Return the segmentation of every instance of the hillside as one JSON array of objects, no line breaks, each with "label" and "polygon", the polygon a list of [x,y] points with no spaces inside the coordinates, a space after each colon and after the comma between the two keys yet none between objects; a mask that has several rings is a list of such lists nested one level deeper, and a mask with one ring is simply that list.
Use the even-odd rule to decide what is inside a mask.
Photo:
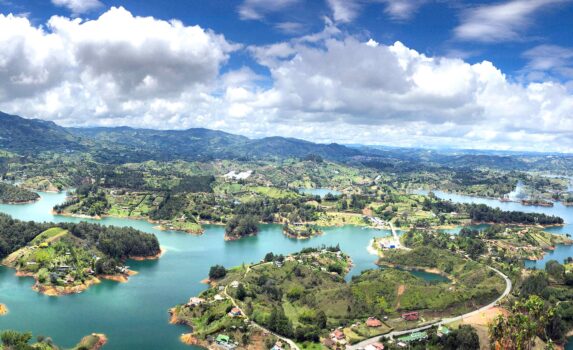
[{"label": "hillside", "polygon": [[80,140],[64,128],[59,126],[52,122],[35,119],[27,119],[12,115],[7,114],[0,112],[0,149],[22,154],[45,151],[61,151],[84,150],[85,146],[80,143]]},{"label": "hillside", "polygon": [[168,160],[205,161],[216,159],[245,159],[305,157],[311,154],[333,160],[344,160],[360,154],[358,150],[335,144],[318,144],[293,138],[273,137],[258,139],[253,139],[216,130],[201,128],[195,128],[184,130],[162,130],[138,129],[127,127],[63,128],[52,122],[35,119],[28,119],[0,112],[0,150],[6,150],[21,155],[29,155],[39,152],[53,151],[58,152],[83,151],[93,155],[96,160],[105,163],[140,162],[150,160],[170,161]]}]

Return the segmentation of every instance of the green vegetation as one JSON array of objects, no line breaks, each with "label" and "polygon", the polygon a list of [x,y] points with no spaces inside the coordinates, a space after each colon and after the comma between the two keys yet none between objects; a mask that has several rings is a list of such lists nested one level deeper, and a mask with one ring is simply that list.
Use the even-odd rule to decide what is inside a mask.
[{"label": "green vegetation", "polygon": [[121,275],[129,273],[121,263],[126,259],[136,257],[150,257],[159,254],[160,248],[156,237],[130,228],[117,228],[85,223],[73,224],[40,224],[15,220],[4,214],[0,214],[0,256],[3,264],[17,269],[20,274],[34,276],[37,282],[35,288],[44,293],[57,295],[78,292],[97,282],[95,277],[99,275]]},{"label": "green vegetation", "polygon": [[35,193],[25,189],[12,185],[5,183],[0,182],[0,203],[25,203],[35,201],[39,199],[39,195]]},{"label": "green vegetation", "polygon": [[[211,274],[217,272],[218,277],[210,289],[200,294],[201,305],[181,305],[172,310],[177,320],[193,327],[193,334],[201,338],[232,328],[236,319],[227,315],[234,304],[251,320],[281,335],[292,338],[306,346],[327,337],[332,328],[342,326],[347,339],[352,343],[397,329],[412,327],[413,322],[401,320],[401,314],[408,311],[419,311],[421,319],[426,321],[468,311],[499,296],[505,287],[503,280],[495,273],[491,274],[482,264],[466,260],[446,251],[431,250],[430,256],[425,256],[426,265],[446,269],[452,263],[455,267],[448,272],[456,283],[446,282],[430,283],[403,270],[395,269],[384,269],[368,270],[346,282],[343,278],[351,266],[351,260],[336,247],[306,248],[299,253],[284,257],[268,253],[261,263],[229,269],[223,274],[218,272],[226,270],[219,266],[211,268]],[[394,264],[405,261],[411,262],[424,253],[418,250],[406,251],[386,258]],[[385,321],[370,327],[364,322],[370,317]]]},{"label": "green vegetation", "polygon": [[[0,333],[0,350],[63,350],[59,347],[49,337],[39,336],[36,338],[36,342],[32,342],[32,334],[28,332],[27,333],[23,333],[11,330],[5,330]],[[85,337],[74,347],[70,350],[99,350],[107,341],[104,335],[98,334],[93,334]]]}]

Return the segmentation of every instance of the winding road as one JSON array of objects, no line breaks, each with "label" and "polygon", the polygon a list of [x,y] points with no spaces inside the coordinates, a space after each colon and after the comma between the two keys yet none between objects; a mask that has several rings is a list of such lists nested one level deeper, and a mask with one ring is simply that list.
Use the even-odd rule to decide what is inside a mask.
[{"label": "winding road", "polygon": [[438,326],[462,320],[488,310],[496,305],[504,298],[509,295],[512,289],[512,282],[507,276],[497,269],[488,266],[489,269],[495,272],[503,278],[506,283],[506,287],[503,293],[494,301],[489,304],[471,312],[458,316],[441,320],[427,325],[407,330],[391,332],[383,335],[370,338],[353,345],[347,345],[346,350],[356,350],[363,349],[368,345],[378,342],[381,337],[387,338],[391,338],[404,335],[415,332],[426,330],[434,326]]}]

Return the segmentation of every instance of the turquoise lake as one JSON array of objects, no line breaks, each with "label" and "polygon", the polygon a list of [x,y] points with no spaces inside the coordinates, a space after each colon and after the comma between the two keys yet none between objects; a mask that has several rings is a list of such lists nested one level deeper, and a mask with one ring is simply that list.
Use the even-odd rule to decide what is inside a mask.
[{"label": "turquoise lake", "polygon": [[[58,343],[66,347],[74,346],[82,336],[95,332],[107,334],[109,341],[104,349],[190,349],[179,341],[179,335],[189,331],[187,327],[169,324],[167,310],[171,307],[186,301],[207,287],[199,282],[207,276],[210,265],[222,264],[228,267],[259,260],[269,251],[286,254],[298,251],[305,247],[340,244],[342,250],[352,257],[354,264],[348,278],[368,268],[374,268],[375,257],[368,254],[366,248],[372,238],[391,234],[390,232],[350,226],[335,228],[326,228],[323,235],[305,241],[290,239],[284,236],[280,225],[262,225],[258,236],[232,242],[225,242],[223,226],[207,226],[202,237],[174,231],[159,231],[153,228],[153,224],[144,221],[110,218],[99,220],[90,220],[50,215],[53,205],[64,202],[65,194],[41,193],[42,198],[38,203],[22,205],[0,205],[0,211],[22,220],[61,222],[90,221],[107,225],[130,226],[143,231],[156,234],[165,253],[160,260],[127,263],[140,274],[131,277],[128,283],[105,281],[80,294],[61,297],[47,297],[31,290],[34,281],[30,278],[19,278],[14,275],[14,270],[0,267],[0,302],[6,304],[10,310],[9,314],[0,318],[0,329],[15,329],[23,331],[31,331],[36,335],[49,335]],[[573,232],[573,207],[568,208],[558,203],[552,208],[524,206],[518,203],[506,203],[493,200],[434,191],[438,197],[458,202],[482,203],[507,210],[517,210],[558,215],[565,219],[567,225],[548,229],[553,232],[562,234]],[[530,263],[542,268],[546,260],[553,259],[561,261],[568,256],[573,256],[573,247],[558,247],[555,252],[549,253],[543,261]],[[443,277],[418,271],[412,273],[431,282],[439,282]],[[572,342],[565,349],[573,350]],[[447,232],[457,233],[460,229],[454,229]]]},{"label": "turquoise lake", "polygon": [[[160,231],[154,229],[152,224],[145,221],[106,218],[101,220],[85,220],[108,225],[131,226],[140,230],[156,234],[165,253],[159,260],[139,262],[129,260],[128,265],[140,273],[131,277],[128,283],[105,281],[80,294],[60,297],[48,297],[32,291],[33,279],[16,277],[12,269],[0,267],[0,302],[6,304],[10,310],[9,314],[0,318],[0,329],[15,329],[23,331],[31,331],[36,335],[49,335],[59,344],[67,347],[75,345],[82,336],[95,332],[107,334],[109,341],[104,349],[190,349],[179,342],[179,335],[190,330],[186,327],[168,324],[168,309],[186,301],[207,287],[199,282],[207,276],[210,265],[221,264],[229,267],[260,260],[268,252],[287,254],[298,251],[303,248],[338,244],[353,258],[354,266],[348,278],[365,269],[374,268],[375,257],[368,254],[366,249],[371,239],[389,234],[389,232],[349,226],[337,228],[326,228],[323,235],[304,241],[290,239],[284,236],[280,225],[263,225],[258,236],[231,242],[224,242],[224,228],[219,226],[207,226],[203,236],[195,236],[180,232]],[[0,211],[22,220],[61,222],[78,222],[84,219],[50,215],[51,208],[65,199],[65,194],[41,193],[42,198],[38,203],[22,205],[0,205]]]}]

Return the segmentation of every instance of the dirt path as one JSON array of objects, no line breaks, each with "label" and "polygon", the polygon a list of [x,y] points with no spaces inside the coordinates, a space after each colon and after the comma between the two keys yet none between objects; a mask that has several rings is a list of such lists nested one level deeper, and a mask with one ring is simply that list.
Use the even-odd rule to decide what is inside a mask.
[{"label": "dirt path", "polygon": [[406,286],[403,284],[402,284],[398,286],[397,293],[397,298],[396,309],[399,309],[400,307],[401,296],[402,296],[406,289]]}]

